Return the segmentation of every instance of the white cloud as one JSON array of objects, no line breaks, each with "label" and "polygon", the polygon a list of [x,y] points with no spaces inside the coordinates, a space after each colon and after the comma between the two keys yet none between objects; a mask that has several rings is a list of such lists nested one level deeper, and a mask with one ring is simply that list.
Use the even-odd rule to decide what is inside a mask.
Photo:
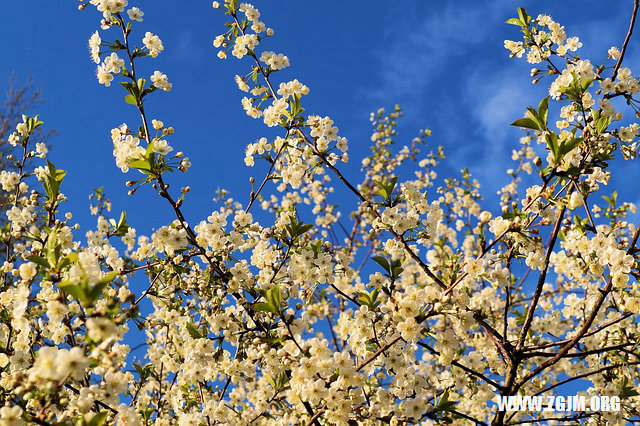
[{"label": "white cloud", "polygon": [[[494,197],[486,189],[496,189],[509,180],[504,171],[515,164],[510,159],[511,151],[519,146],[518,139],[523,133],[510,126],[511,122],[524,114],[527,105],[535,105],[545,96],[549,80],[543,80],[539,86],[531,86],[529,67],[524,60],[507,60],[507,54],[496,58],[495,49],[487,49],[487,42],[496,43],[495,33],[510,34],[504,38],[518,39],[517,31],[507,32],[503,21],[514,14],[517,5],[509,0],[492,1],[411,3],[401,8],[395,8],[385,38],[387,43],[377,51],[378,61],[372,65],[378,74],[376,86],[366,88],[369,97],[375,102],[386,104],[398,102],[402,105],[410,122],[423,124],[425,119],[439,124],[435,138],[444,145],[449,157],[446,164],[455,170],[468,166],[485,187],[484,195]],[[609,29],[619,27],[626,30],[628,18],[627,13],[612,13],[611,15],[589,16],[585,19],[563,22],[569,35],[579,35],[585,46],[579,53],[596,64],[605,58],[608,46],[622,43],[617,32],[612,33]],[[640,52],[632,46],[625,60],[626,65],[637,63]],[[490,57],[477,54],[491,51]]]},{"label": "white cloud", "polygon": [[[505,170],[511,166],[510,153],[517,145],[518,133],[509,124],[524,113],[526,107],[531,101],[532,94],[528,85],[530,79],[515,67],[508,66],[501,70],[479,70],[468,78],[464,101],[471,112],[470,116],[471,126],[478,129],[477,135],[483,143],[471,147],[475,153],[473,163],[478,165],[477,169],[478,177],[489,183],[495,183],[495,177],[499,176],[502,182]],[[455,157],[464,156],[465,150],[463,149],[454,154]]]},{"label": "white cloud", "polygon": [[175,47],[172,51],[173,57],[177,60],[181,62],[197,63],[201,61],[201,58],[205,56],[199,43],[197,43],[191,30],[182,30],[177,34]]},{"label": "white cloud", "polygon": [[[525,110],[525,88],[530,82],[527,72],[521,69],[495,70],[501,59],[508,60],[507,52],[499,58],[492,57],[484,58],[478,52],[485,51],[487,42],[495,43],[494,33],[505,30],[504,20],[515,12],[515,5],[510,1],[501,0],[489,2],[467,2],[463,5],[457,2],[434,2],[422,10],[417,6],[402,8],[389,20],[395,24],[387,30],[388,43],[378,52],[379,64],[379,82],[374,89],[367,91],[374,101],[383,103],[398,102],[404,107],[407,119],[411,122],[429,120],[440,128],[436,134],[439,143],[443,143],[448,154],[447,164],[455,171],[468,166],[485,186],[494,188],[505,182],[505,170],[509,166],[511,148],[517,145],[517,134],[508,125]],[[440,90],[446,84],[451,90]],[[473,63],[464,59],[473,57]]]},{"label": "white cloud", "polygon": [[482,43],[491,32],[493,26],[497,25],[502,26],[502,16],[514,7],[510,2],[500,1],[491,2],[475,2],[467,4],[463,8],[458,2],[447,2],[439,6],[433,3],[427,8],[428,15],[413,8],[399,8],[401,15],[390,18],[394,25],[387,31],[389,40],[383,49],[378,52],[379,63],[377,67],[380,74],[380,82],[375,89],[368,91],[375,100],[383,100],[403,98],[420,98],[429,83],[437,84],[437,76],[451,66],[454,57],[465,54],[467,49],[476,47]]}]

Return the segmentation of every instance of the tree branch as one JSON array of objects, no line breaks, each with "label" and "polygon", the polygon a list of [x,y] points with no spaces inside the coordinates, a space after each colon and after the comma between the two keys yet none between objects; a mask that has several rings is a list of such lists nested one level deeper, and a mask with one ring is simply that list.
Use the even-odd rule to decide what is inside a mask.
[{"label": "tree branch", "polygon": [[622,64],[634,27],[638,9],[639,0],[633,0],[633,8],[631,17],[627,33],[621,49],[620,57],[614,67],[611,79],[613,82],[616,78],[619,70]]}]

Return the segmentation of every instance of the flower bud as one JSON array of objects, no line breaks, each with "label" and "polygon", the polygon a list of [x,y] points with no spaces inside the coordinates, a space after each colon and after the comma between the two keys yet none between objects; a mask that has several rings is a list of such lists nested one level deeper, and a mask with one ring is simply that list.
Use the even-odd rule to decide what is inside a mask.
[{"label": "flower bud", "polygon": [[485,223],[489,221],[490,220],[492,216],[490,212],[488,211],[484,211],[479,215],[479,219],[481,223]]}]

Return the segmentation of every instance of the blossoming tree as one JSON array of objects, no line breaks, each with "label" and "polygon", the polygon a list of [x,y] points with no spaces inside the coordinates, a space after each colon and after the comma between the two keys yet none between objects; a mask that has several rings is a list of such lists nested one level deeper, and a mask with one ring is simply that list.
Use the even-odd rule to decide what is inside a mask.
[{"label": "blossoming tree", "polygon": [[[239,424],[509,424],[544,421],[544,413],[497,411],[495,396],[546,394],[566,383],[586,381],[584,395],[620,396],[621,411],[569,413],[552,417],[560,422],[621,423],[640,415],[638,393],[638,238],[640,227],[625,220],[636,208],[607,187],[614,162],[636,158],[639,125],[628,120],[638,109],[639,82],[622,62],[635,24],[637,0],[625,41],[593,63],[576,55],[581,43],[547,15],[532,17],[523,9],[506,22],[522,33],[523,40],[504,42],[513,57],[526,56],[536,82],[549,81],[549,95],[512,124],[527,131],[514,151],[510,183],[500,190],[499,215],[482,209],[478,183],[467,172],[436,185],[436,168],[443,150],[420,151],[431,131],[425,130],[407,146],[397,149],[393,139],[401,110],[374,112],[371,154],[361,161],[361,181],[349,181],[342,172],[350,165],[347,140],[340,136],[331,118],[310,114],[302,107],[309,88],[298,80],[278,81],[278,71],[291,65],[286,55],[262,49],[261,44],[274,35],[254,6],[232,0],[212,6],[227,17],[226,31],[214,38],[220,59],[230,54],[246,63],[247,74],[234,77],[247,115],[281,131],[275,139],[262,138],[246,147],[245,165],[265,164],[265,173],[254,172],[253,189],[244,203],[222,194],[218,209],[200,218],[187,218],[182,210],[190,188],[174,191],[168,184],[172,173],[187,172],[191,161],[168,143],[180,144],[179,133],[147,113],[157,92],[173,89],[166,74],[155,70],[164,48],[161,38],[144,27],[142,11],[123,0],[89,0],[103,17],[89,42],[99,84],[124,87],[124,101],[138,109],[140,122],[116,126],[111,132],[116,166],[132,177],[128,184],[135,209],[135,191],[144,184],[152,187],[176,216],[173,222],[159,225],[151,237],[139,236],[123,214],[111,218],[103,194],[96,193],[97,226],[80,239],[70,213],[64,214],[64,171],[47,161],[34,133],[44,122],[26,115],[8,141],[23,151],[14,161],[18,172],[2,172],[2,188],[9,198],[8,223],[1,235],[7,261],[2,267],[0,302],[0,422],[6,424],[140,425],[149,423],[190,425]],[[135,327],[143,332],[145,357],[133,362],[127,331]],[[357,208],[348,212],[333,203],[333,185],[347,188]],[[414,179],[399,180],[401,167],[415,171]],[[597,206],[595,193],[606,194],[607,206]]]},{"label": "blossoming tree", "polygon": [[[13,170],[12,163],[14,151],[17,147],[11,146],[8,142],[8,137],[13,131],[17,122],[23,113],[35,110],[44,102],[41,91],[35,84],[31,77],[27,77],[24,82],[19,82],[13,75],[6,83],[6,99],[0,106],[0,152],[3,158],[0,159],[0,182],[8,182],[8,189],[0,193],[0,224],[6,223],[5,209],[7,205],[5,197],[17,183],[10,180],[14,179],[18,179],[18,174],[6,175]],[[53,132],[51,130],[46,134],[37,134],[40,146],[36,147],[40,152],[47,153],[47,146],[46,142]],[[4,261],[2,252],[0,252],[0,259]]]}]

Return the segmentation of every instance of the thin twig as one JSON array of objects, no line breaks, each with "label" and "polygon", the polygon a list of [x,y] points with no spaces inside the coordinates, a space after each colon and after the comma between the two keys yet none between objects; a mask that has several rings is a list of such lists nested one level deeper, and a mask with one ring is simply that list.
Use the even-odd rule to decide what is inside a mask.
[{"label": "thin twig", "polygon": [[618,363],[603,367],[597,370],[592,371],[575,376],[569,378],[553,384],[535,393],[534,396],[540,395],[550,390],[563,385],[567,383],[587,377],[606,371],[620,367],[636,365],[640,364],[640,362],[634,362],[630,363]]},{"label": "thin twig", "polygon": [[613,82],[616,78],[619,70],[622,64],[627,48],[629,42],[634,28],[637,12],[638,10],[639,0],[634,0],[632,13],[627,33],[621,49],[620,56],[616,64],[615,64],[611,79]]},{"label": "thin twig", "polygon": [[545,282],[550,260],[561,226],[562,221],[567,207],[563,206],[559,214],[553,229],[552,232],[545,256],[543,269],[540,274],[535,292],[527,311],[527,315],[520,334],[516,348],[518,351],[522,347],[526,339],[529,330],[532,323],[534,314]]}]

